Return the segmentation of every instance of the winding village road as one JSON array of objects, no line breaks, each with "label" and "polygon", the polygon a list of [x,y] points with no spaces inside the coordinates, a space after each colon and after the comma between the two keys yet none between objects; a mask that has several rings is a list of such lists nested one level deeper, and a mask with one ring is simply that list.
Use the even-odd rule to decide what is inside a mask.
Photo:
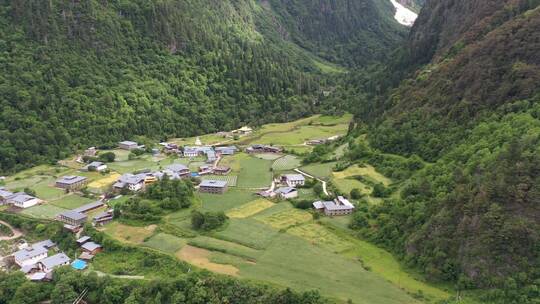
[{"label": "winding village road", "polygon": [[0,241],[4,241],[11,240],[21,237],[23,235],[22,232],[17,229],[14,228],[9,224],[5,222],[0,220],[0,225],[3,225],[7,227],[12,230],[13,235],[12,236],[0,237]]},{"label": "winding village road", "polygon": [[327,185],[326,181],[325,181],[321,179],[308,174],[309,173],[306,173],[297,168],[293,170],[296,172],[298,172],[298,173],[310,178],[315,179],[321,182],[323,187],[323,192],[324,192],[326,196],[328,196],[330,195],[328,191],[327,190]]}]

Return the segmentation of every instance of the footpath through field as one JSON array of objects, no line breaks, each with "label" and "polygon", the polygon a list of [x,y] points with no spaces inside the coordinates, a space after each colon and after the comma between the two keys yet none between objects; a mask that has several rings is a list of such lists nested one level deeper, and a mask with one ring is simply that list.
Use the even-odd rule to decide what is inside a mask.
[{"label": "footpath through field", "polygon": [[12,229],[11,230],[13,234],[12,236],[2,237],[0,237],[0,241],[4,241],[11,240],[18,238],[21,236],[22,236],[22,232],[17,229],[14,228],[9,224],[5,222],[0,220],[0,224],[3,225],[4,225],[10,229]]},{"label": "footpath through field", "polygon": [[313,176],[300,170],[300,169],[297,168],[293,170],[309,178],[315,179],[321,182],[323,187],[323,191],[326,196],[328,196],[330,195],[328,191],[327,190],[327,185],[326,181],[323,180],[319,178]]}]

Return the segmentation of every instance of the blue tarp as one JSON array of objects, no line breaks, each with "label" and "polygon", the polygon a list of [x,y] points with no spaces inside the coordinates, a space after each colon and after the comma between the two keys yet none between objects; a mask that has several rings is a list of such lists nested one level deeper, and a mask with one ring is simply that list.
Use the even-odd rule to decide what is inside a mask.
[{"label": "blue tarp", "polygon": [[82,270],[86,268],[87,267],[87,263],[84,261],[78,259],[73,262],[72,262],[71,266],[75,269],[78,270]]},{"label": "blue tarp", "polygon": [[198,177],[199,175],[199,173],[193,172],[191,174],[192,177]]}]

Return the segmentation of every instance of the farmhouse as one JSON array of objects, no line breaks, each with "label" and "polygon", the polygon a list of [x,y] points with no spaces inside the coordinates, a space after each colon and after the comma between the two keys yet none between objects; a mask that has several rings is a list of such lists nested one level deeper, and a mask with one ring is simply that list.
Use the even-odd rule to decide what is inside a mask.
[{"label": "farmhouse", "polygon": [[216,161],[217,159],[216,153],[212,150],[210,150],[206,152],[207,159],[207,163],[212,163]]},{"label": "farmhouse", "polygon": [[86,204],[84,205],[72,210],[73,211],[81,213],[86,213],[99,208],[105,205],[102,201],[97,201],[92,203]]},{"label": "farmhouse", "polygon": [[84,214],[80,212],[73,210],[69,210],[64,212],[57,215],[57,220],[74,227],[79,227],[83,225],[86,221],[88,217]]},{"label": "farmhouse", "polygon": [[95,147],[91,147],[87,149],[86,149],[84,153],[84,157],[85,156],[93,157],[96,156],[97,152],[97,149]]},{"label": "farmhouse", "polygon": [[22,249],[18,251],[13,254],[15,261],[15,263],[21,267],[25,267],[25,269],[31,269],[28,266],[34,265],[39,261],[47,257],[48,255],[48,250],[56,245],[51,241],[47,240],[37,243],[36,243],[29,247]]},{"label": "farmhouse", "polygon": [[242,128],[235,130],[232,131],[233,134],[237,134],[246,135],[251,134],[253,131],[253,129],[247,126],[243,126]]},{"label": "farmhouse", "polygon": [[144,188],[145,184],[146,174],[136,174],[138,175],[130,174],[128,173],[121,176],[117,182],[113,185],[113,189],[119,191],[123,189],[127,189],[134,192],[138,191]]},{"label": "farmhouse", "polygon": [[213,171],[212,167],[207,165],[203,165],[205,166],[200,166],[198,169],[198,174],[201,175],[211,174]]},{"label": "farmhouse", "polygon": [[195,157],[199,156],[199,150],[195,147],[191,147],[186,146],[183,150],[183,156],[186,157]]},{"label": "farmhouse", "polygon": [[76,241],[79,246],[87,242],[91,239],[89,236],[84,236],[80,238],[76,240]]},{"label": "farmhouse", "polygon": [[215,148],[215,152],[219,155],[234,155],[238,149],[234,146],[225,146],[221,147],[217,147]]},{"label": "farmhouse", "polygon": [[203,180],[199,186],[199,192],[205,193],[218,194],[222,194],[226,192],[228,188],[228,185],[226,181],[210,180]]},{"label": "farmhouse", "polygon": [[80,176],[63,176],[63,177],[56,181],[55,186],[59,188],[71,190],[76,190],[81,188],[86,184],[88,180],[86,177]]},{"label": "farmhouse", "polygon": [[6,204],[8,200],[12,195],[13,197],[13,193],[4,188],[0,187],[0,205]]},{"label": "farmhouse", "polygon": [[171,143],[161,143],[159,144],[163,146],[163,152],[167,154],[178,153],[179,151],[179,146],[175,144]]},{"label": "farmhouse", "polygon": [[275,193],[281,197],[279,198],[285,199],[289,199],[298,197],[298,190],[292,187],[283,187],[276,190]]},{"label": "farmhouse", "polygon": [[339,195],[334,201],[318,201],[313,203],[313,207],[318,211],[323,212],[328,216],[335,216],[351,214],[355,209],[354,205],[345,198]]},{"label": "farmhouse", "polygon": [[192,174],[191,173],[190,169],[186,166],[182,164],[172,164],[174,165],[170,165],[162,172],[168,175],[171,179],[179,179],[188,177]]},{"label": "farmhouse", "polygon": [[52,272],[54,268],[65,265],[69,265],[70,261],[69,257],[63,253],[59,253],[57,254],[52,256],[44,259],[38,262],[39,268],[46,273]]},{"label": "farmhouse", "polygon": [[95,255],[102,251],[102,246],[96,243],[92,242],[87,242],[83,244],[82,243],[81,249],[82,247],[83,252],[90,253],[88,254]]},{"label": "farmhouse", "polygon": [[219,175],[226,175],[230,173],[231,172],[231,168],[226,166],[221,166],[223,167],[215,167],[213,170],[214,174]]},{"label": "farmhouse", "polygon": [[272,146],[255,144],[247,148],[246,151],[248,153],[281,153],[282,151],[282,149],[281,148]]},{"label": "farmhouse", "polygon": [[286,184],[290,187],[294,187],[301,186],[305,185],[305,178],[303,175],[299,174],[284,174],[286,175],[282,175],[281,178],[282,183]]},{"label": "farmhouse", "polygon": [[121,141],[123,142],[119,142],[119,147],[120,149],[129,150],[133,150],[139,148],[139,146],[137,142],[129,141]]},{"label": "farmhouse", "polygon": [[23,192],[19,192],[14,194],[7,199],[7,204],[10,204],[16,207],[25,209],[36,205],[42,202],[41,200],[35,197],[29,195]]},{"label": "farmhouse", "polygon": [[95,162],[92,162],[86,166],[85,165],[84,170],[89,171],[94,171],[101,172],[106,170],[107,169],[107,165],[104,163],[97,161],[93,161]]},{"label": "farmhouse", "polygon": [[102,226],[112,221],[113,219],[113,212],[108,210],[108,211],[103,212],[98,214],[94,216],[92,222],[94,227],[95,226]]}]

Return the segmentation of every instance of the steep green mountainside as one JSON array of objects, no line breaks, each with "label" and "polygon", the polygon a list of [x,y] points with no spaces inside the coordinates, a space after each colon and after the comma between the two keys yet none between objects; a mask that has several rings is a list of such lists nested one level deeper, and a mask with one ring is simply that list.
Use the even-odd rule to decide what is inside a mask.
[{"label": "steep green mountainside", "polygon": [[[408,64],[428,63],[380,98],[372,100],[359,96],[358,119],[369,123],[369,142],[377,151],[421,158],[427,161],[423,166],[408,166],[413,178],[404,180],[394,196],[383,204],[369,208],[357,215],[356,224],[365,236],[392,249],[410,264],[420,268],[430,279],[456,282],[459,289],[485,288],[484,299],[490,303],[536,303],[539,297],[540,259],[540,55],[540,10],[538,1],[427,1],[411,34],[405,54],[410,54]],[[351,155],[362,158],[366,148],[359,145]]]},{"label": "steep green mountainside", "polygon": [[[90,145],[110,144],[139,134],[155,138],[178,137],[234,128],[244,123],[259,124],[264,122],[290,120],[319,110],[320,87],[326,85],[321,70],[322,61],[283,37],[278,19],[284,21],[283,16],[276,17],[265,1],[171,1],[137,0],[125,1],[1,0],[0,5],[0,64],[3,72],[0,78],[0,171],[13,171],[33,164],[67,157],[75,148]],[[346,37],[346,31],[370,32],[371,28],[361,28],[362,24],[351,19],[353,15],[347,15],[347,20],[357,27],[336,27],[336,35],[329,31],[328,35]],[[331,17],[338,20],[349,11],[342,8],[348,1],[326,1],[335,4],[337,11]],[[387,38],[373,49],[379,53],[386,53],[392,44]],[[325,23],[325,14],[312,15],[313,22]],[[397,32],[388,34],[396,44],[401,29],[392,27]],[[303,8],[298,2],[293,5]]]},{"label": "steep green mountainside", "polygon": [[336,62],[348,66],[363,66],[383,60],[388,59],[390,52],[380,52],[381,49],[393,49],[397,46],[396,42],[406,35],[406,28],[398,24],[393,18],[393,7],[389,1],[353,0],[325,1],[279,0],[265,0],[263,7],[277,15],[275,21],[283,38],[294,42],[300,46],[332,62]]}]

